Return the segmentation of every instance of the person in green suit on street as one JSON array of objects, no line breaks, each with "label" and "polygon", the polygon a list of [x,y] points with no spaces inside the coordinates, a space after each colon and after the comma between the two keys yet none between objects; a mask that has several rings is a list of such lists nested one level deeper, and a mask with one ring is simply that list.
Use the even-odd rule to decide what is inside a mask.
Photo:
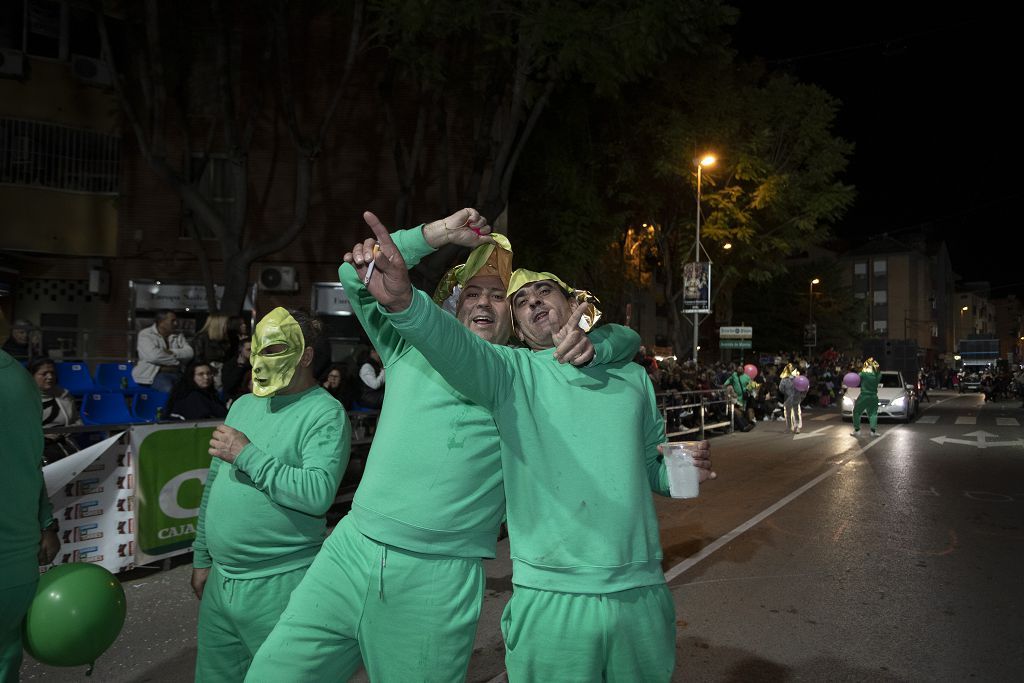
[{"label": "person in green suit on street", "polygon": [[879,364],[872,358],[868,358],[864,363],[860,374],[860,393],[855,402],[853,410],[853,436],[859,436],[860,430],[861,415],[866,412],[868,416],[871,436],[877,436],[878,404]]}]

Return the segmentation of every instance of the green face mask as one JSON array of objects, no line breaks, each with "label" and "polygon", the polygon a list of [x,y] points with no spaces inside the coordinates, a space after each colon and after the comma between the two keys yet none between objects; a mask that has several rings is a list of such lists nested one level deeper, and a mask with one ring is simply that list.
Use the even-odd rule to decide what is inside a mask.
[{"label": "green face mask", "polygon": [[251,360],[253,383],[253,393],[260,397],[268,397],[287,387],[291,381],[305,348],[304,337],[298,323],[284,308],[278,307],[271,311],[256,325],[252,342]]}]

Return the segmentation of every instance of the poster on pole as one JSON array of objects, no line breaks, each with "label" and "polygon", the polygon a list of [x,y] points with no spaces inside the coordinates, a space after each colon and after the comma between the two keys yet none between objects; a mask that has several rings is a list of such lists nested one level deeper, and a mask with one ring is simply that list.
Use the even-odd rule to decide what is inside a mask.
[{"label": "poster on pole", "polygon": [[682,313],[710,313],[711,267],[711,262],[691,262],[683,265],[683,292]]}]

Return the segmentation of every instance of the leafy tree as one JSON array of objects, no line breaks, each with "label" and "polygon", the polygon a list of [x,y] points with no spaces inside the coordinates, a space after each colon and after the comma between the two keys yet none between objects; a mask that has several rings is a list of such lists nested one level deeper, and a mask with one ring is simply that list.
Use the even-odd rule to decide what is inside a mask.
[{"label": "leafy tree", "polygon": [[[676,350],[690,347],[680,313],[682,266],[695,256],[696,186],[696,158],[712,149],[720,157],[717,165],[702,174],[702,260],[713,260],[712,295],[720,322],[732,322],[731,293],[739,281],[763,283],[786,271],[785,258],[829,238],[829,227],[852,201],[853,190],[838,179],[853,146],[831,133],[839,103],[817,87],[735,63],[720,54],[702,62],[683,57],[668,64],[657,75],[627,90],[630,95],[591,121],[600,142],[583,154],[581,161],[603,185],[607,219],[587,225],[558,222],[558,239],[565,244],[582,241],[612,245],[612,261],[627,248],[643,256],[632,268],[620,267],[624,288],[637,285],[640,264],[653,264],[664,293],[664,306]],[[566,213],[581,205],[591,214],[590,193],[580,192],[554,197],[542,189],[529,205],[542,207],[530,225],[552,226],[551,205]],[[606,290],[612,271],[605,266],[603,278]],[[614,224],[624,212],[631,219]]]}]

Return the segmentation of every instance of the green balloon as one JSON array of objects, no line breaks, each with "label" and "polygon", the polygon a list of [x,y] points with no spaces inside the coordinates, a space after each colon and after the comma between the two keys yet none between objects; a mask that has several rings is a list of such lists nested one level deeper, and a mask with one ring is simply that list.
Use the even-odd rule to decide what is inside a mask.
[{"label": "green balloon", "polygon": [[40,577],[36,593],[25,619],[24,645],[30,655],[42,663],[54,666],[76,666],[92,664],[116,639],[124,623],[126,614],[126,600],[123,588],[112,573],[97,565],[88,563],[69,563],[54,567]]}]

